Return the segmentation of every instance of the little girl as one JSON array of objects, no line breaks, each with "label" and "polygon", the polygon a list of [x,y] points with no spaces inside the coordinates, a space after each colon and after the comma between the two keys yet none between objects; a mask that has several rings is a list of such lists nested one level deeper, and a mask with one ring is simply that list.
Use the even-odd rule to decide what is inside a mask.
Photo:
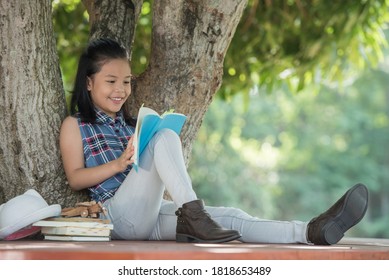
[{"label": "little girl", "polygon": [[[239,209],[228,207],[214,207],[204,206],[203,201],[197,198],[185,166],[180,139],[176,133],[168,129],[157,132],[141,155],[138,172],[132,169],[133,143],[133,136],[136,120],[131,117],[123,105],[131,93],[131,70],[127,50],[115,41],[110,39],[98,39],[91,42],[81,57],[79,62],[71,104],[71,114],[63,122],[60,133],[60,147],[65,171],[70,187],[76,191],[88,188],[92,199],[102,203],[107,210],[107,216],[102,217],[110,220],[114,226],[112,239],[141,240],[175,240],[179,242],[202,242],[215,243],[226,242],[238,239],[242,242],[275,243],[335,244],[341,239],[346,231],[360,221],[366,212],[368,201],[368,190],[363,184],[357,184],[351,188],[330,208],[324,213],[308,222],[296,221],[275,221],[256,218]],[[166,187],[173,201],[163,200],[163,194]]]}]

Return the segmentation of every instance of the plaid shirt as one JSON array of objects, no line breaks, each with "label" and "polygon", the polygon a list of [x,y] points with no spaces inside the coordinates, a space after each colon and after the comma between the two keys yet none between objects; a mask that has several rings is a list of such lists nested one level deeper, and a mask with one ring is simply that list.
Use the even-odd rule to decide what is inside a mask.
[{"label": "plaid shirt", "polygon": [[[134,128],[126,123],[123,117],[122,113],[118,113],[117,118],[113,119],[103,112],[96,110],[96,123],[82,122],[79,116],[77,117],[82,139],[85,163],[85,167],[92,167],[101,165],[107,163],[120,157],[127,145],[129,138],[134,134]],[[132,166],[129,166],[124,172],[118,173],[112,177],[94,186],[89,188],[91,197],[93,200],[102,202],[114,196],[116,191],[120,186],[126,177]]]}]

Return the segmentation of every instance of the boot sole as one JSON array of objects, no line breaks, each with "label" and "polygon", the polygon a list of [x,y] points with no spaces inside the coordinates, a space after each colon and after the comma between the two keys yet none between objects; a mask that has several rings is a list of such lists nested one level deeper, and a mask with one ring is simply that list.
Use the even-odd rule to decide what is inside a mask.
[{"label": "boot sole", "polygon": [[327,223],[323,228],[321,233],[323,238],[329,245],[336,244],[339,240],[343,238],[345,232],[353,226],[357,224],[364,216],[367,210],[368,202],[368,192],[367,187],[361,184],[357,184],[347,192],[345,200],[342,209],[339,214]]},{"label": "boot sole", "polygon": [[231,236],[225,238],[212,240],[208,240],[200,239],[196,237],[190,235],[182,234],[176,234],[176,242],[195,243],[222,243],[232,241],[237,239],[241,237],[241,235],[240,234]]}]

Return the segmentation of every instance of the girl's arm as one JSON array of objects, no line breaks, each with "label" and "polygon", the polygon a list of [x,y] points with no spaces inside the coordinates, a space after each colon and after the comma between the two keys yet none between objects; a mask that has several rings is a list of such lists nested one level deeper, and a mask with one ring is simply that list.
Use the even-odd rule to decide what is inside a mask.
[{"label": "girl's arm", "polygon": [[81,135],[76,118],[72,117],[67,117],[62,124],[60,132],[60,150],[64,168],[70,187],[74,190],[81,190],[98,184],[120,172],[123,172],[133,161],[131,158],[134,154],[132,142],[132,137],[129,141],[127,148],[119,158],[117,159],[102,165],[90,168],[86,168],[84,165],[84,160],[83,147]]}]

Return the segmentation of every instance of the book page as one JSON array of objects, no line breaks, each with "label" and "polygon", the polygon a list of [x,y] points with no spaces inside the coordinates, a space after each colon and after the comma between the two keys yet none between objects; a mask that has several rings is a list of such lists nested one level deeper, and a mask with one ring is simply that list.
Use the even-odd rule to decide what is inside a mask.
[{"label": "book page", "polygon": [[133,158],[137,166],[140,154],[139,151],[139,140],[140,130],[142,126],[145,116],[149,115],[154,115],[159,116],[157,112],[147,107],[145,107],[142,105],[140,109],[139,109],[136,126],[135,128],[133,144],[134,148],[134,152]]},{"label": "book page", "polygon": [[179,135],[182,128],[186,120],[186,116],[178,113],[166,112],[161,116],[155,111],[147,107],[142,106],[139,111],[138,116],[137,124],[135,130],[133,145],[134,145],[134,162],[133,166],[137,172],[138,170],[139,160],[140,156],[147,145],[156,132],[164,128],[172,129],[174,131]]}]

